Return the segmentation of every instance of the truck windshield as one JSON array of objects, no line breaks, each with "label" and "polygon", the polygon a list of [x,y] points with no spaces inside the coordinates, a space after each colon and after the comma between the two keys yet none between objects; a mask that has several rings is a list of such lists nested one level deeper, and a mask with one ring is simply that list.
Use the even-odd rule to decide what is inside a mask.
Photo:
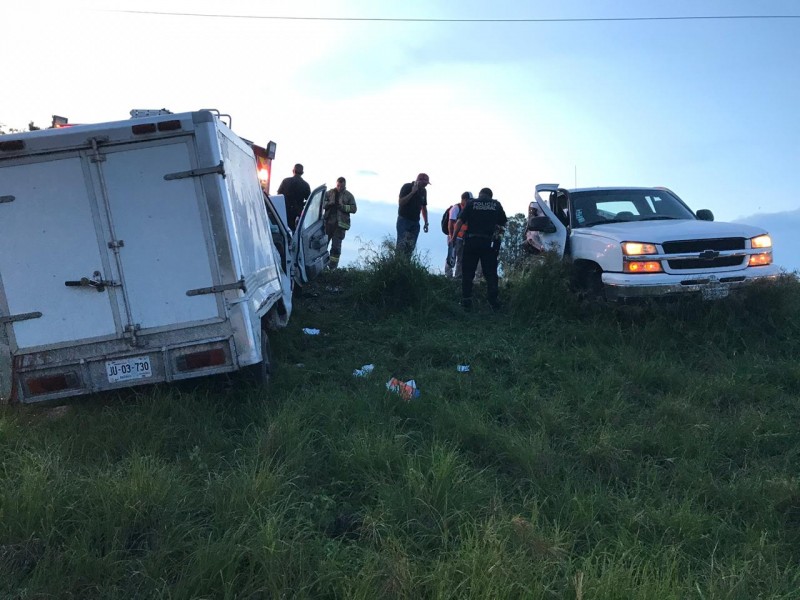
[{"label": "truck windshield", "polygon": [[575,191],[570,193],[570,208],[575,228],[588,227],[604,223],[636,221],[678,219],[695,219],[694,215],[682,201],[666,190],[658,189],[606,189],[598,190]]}]

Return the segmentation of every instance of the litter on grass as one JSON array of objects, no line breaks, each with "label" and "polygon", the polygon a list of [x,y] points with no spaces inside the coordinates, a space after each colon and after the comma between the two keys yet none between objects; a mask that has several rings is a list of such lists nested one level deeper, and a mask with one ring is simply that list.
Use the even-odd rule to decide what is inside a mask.
[{"label": "litter on grass", "polygon": [[369,375],[374,369],[374,364],[368,364],[363,366],[359,369],[354,370],[353,376],[358,377],[365,377]]},{"label": "litter on grass", "polygon": [[311,328],[303,328],[302,331],[307,335],[317,335],[321,334],[319,329]]},{"label": "litter on grass", "polygon": [[467,373],[465,372],[470,372],[470,366],[465,364],[463,365],[457,365],[457,371]]},{"label": "litter on grass", "polygon": [[387,389],[399,394],[403,399],[407,401],[420,396],[420,392],[416,385],[416,383],[413,379],[406,382],[403,382],[393,377],[386,384]]}]

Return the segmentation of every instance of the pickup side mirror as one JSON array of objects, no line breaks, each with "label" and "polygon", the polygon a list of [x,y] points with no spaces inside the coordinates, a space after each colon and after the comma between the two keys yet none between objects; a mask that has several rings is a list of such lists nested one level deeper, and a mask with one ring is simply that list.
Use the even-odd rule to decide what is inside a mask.
[{"label": "pickup side mirror", "polygon": [[711,210],[705,209],[701,209],[696,212],[697,219],[705,221],[714,221],[714,216]]},{"label": "pickup side mirror", "polygon": [[531,231],[538,231],[544,233],[555,233],[557,230],[555,226],[547,216],[539,216],[537,217],[532,217],[528,219],[527,229]]}]

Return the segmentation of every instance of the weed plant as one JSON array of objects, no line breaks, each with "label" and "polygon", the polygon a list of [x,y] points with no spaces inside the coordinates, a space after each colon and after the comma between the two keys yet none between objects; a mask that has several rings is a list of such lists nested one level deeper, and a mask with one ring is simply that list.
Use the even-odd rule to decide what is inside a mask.
[{"label": "weed plant", "polygon": [[[705,599],[800,598],[800,407],[800,287],[794,276],[708,304],[695,299],[622,305],[584,301],[571,291],[562,265],[526,268],[501,286],[504,309],[496,314],[480,301],[469,314],[458,307],[459,283],[429,274],[421,263],[382,252],[361,269],[326,272],[297,299],[290,327],[273,337],[278,368],[268,393],[234,378],[203,381],[187,387],[157,386],[74,400],[63,406],[4,407],[0,412],[0,598],[443,598]],[[384,385],[390,377],[417,380],[421,397],[406,402]],[[353,377],[353,370],[371,362],[376,367],[369,377]],[[303,327],[320,328],[319,336],[304,335]],[[485,298],[485,285],[477,284],[476,299]]]}]

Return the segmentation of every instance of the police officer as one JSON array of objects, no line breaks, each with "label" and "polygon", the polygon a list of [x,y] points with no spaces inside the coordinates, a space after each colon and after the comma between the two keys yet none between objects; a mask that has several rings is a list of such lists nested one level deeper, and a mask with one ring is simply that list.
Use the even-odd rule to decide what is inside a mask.
[{"label": "police officer", "polygon": [[471,310],[473,281],[479,261],[486,281],[488,301],[493,310],[499,309],[498,292],[498,279],[497,270],[498,262],[499,236],[507,222],[507,218],[501,203],[493,198],[493,191],[488,188],[482,188],[477,199],[468,202],[460,214],[454,229],[455,236],[464,225],[468,226],[464,241],[462,277],[462,306],[467,310]]}]

